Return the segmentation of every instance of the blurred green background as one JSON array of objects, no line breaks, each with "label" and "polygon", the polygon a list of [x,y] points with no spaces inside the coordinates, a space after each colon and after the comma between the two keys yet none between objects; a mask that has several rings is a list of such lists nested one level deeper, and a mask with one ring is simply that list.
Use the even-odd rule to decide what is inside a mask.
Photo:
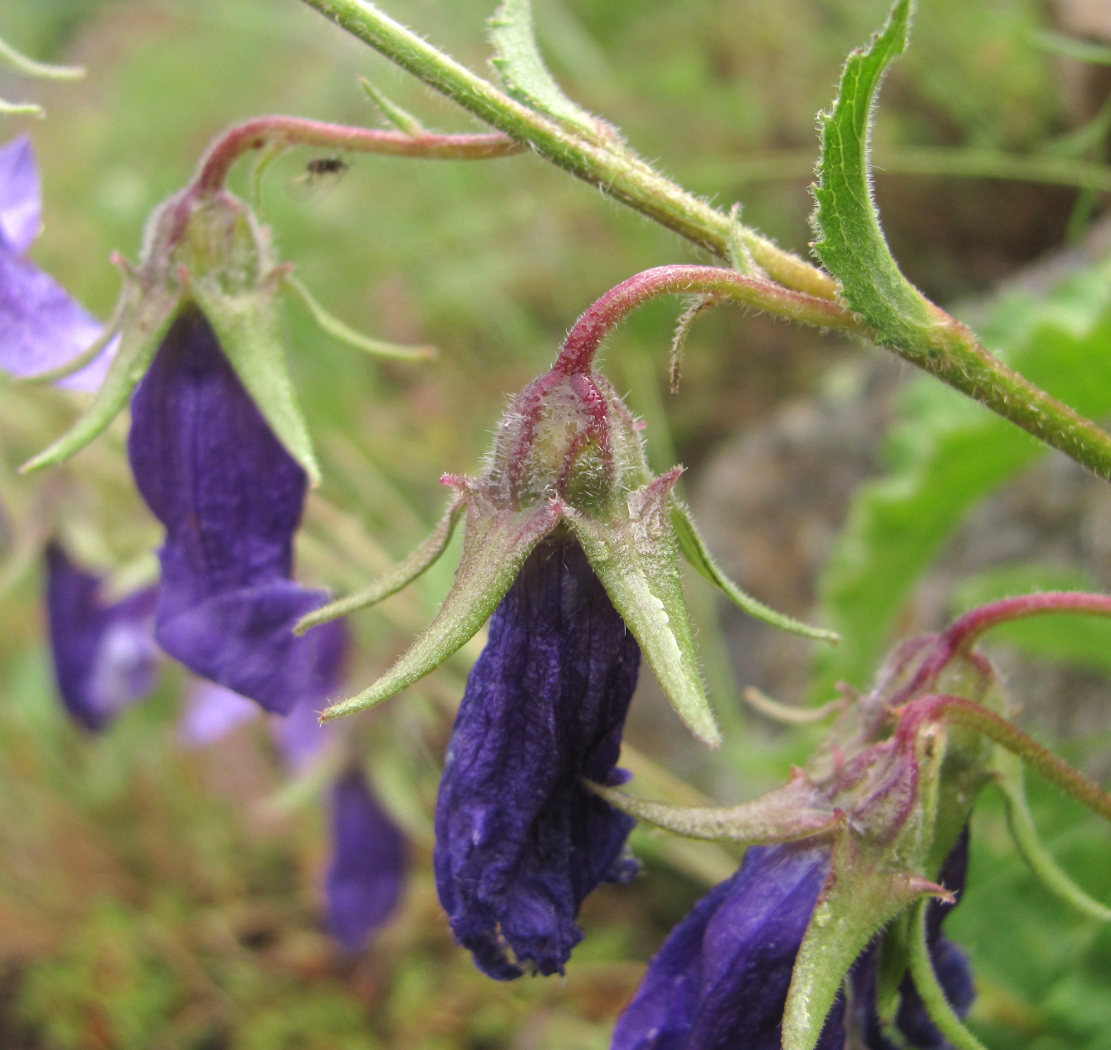
[{"label": "blurred green background", "polygon": [[[159,532],[131,487],[123,449],[124,423],[48,477],[18,478],[14,468],[62,429],[80,407],[72,396],[0,385],[0,1048],[417,1048],[431,1050],[603,1050],[615,1018],[668,929],[735,860],[723,849],[636,832],[647,874],[631,887],[599,889],[583,909],[585,936],[564,979],[490,983],[451,942],[430,880],[431,812],[449,719],[481,640],[357,727],[373,779],[415,841],[414,875],[400,914],[363,956],[345,958],[322,929],[320,884],[329,848],[317,781],[288,785],[265,731],[251,725],[204,751],[182,748],[175,725],[185,676],[166,672],[159,695],[92,739],[67,722],[56,701],[42,638],[40,546],[53,533],[120,586],[153,576]],[[265,169],[259,207],[284,257],[332,311],[373,336],[440,347],[434,364],[377,363],[327,339],[302,312],[289,311],[290,360],[326,475],[310,502],[298,556],[302,578],[346,592],[382,571],[439,517],[442,473],[475,473],[506,398],[548,364],[572,320],[607,288],[647,266],[698,258],[686,244],[529,155],[478,164],[355,157],[341,180],[302,179],[315,151],[293,150]],[[46,226],[33,257],[103,317],[119,289],[111,251],[136,259],[146,215],[186,181],[210,137],[231,123],[269,111],[377,125],[381,120],[355,83],[361,74],[435,130],[473,130],[474,123],[294,0],[10,0],[0,14],[0,35],[30,55],[87,66],[79,84],[46,84],[0,74],[0,98],[33,97],[48,109],[46,121],[6,119],[0,138],[31,132],[43,170]],[[1108,68],[1067,57],[1044,34],[1078,32],[1071,5],[1004,0],[923,0],[908,53],[886,80],[875,144],[878,199],[895,252],[912,280],[943,302],[984,297],[997,281],[1087,236],[1107,202],[1091,181],[1106,170]],[[573,98],[618,125],[634,147],[679,182],[724,207],[741,200],[746,221],[805,254],[816,111],[830,103],[842,58],[883,21],[884,4],[857,0],[534,0],[538,32],[551,65]],[[677,302],[643,308],[609,343],[606,370],[646,422],[651,459],[659,471],[680,460],[709,515],[722,511],[700,480],[740,436],[773,424],[784,406],[819,402],[876,355],[835,338],[724,309],[700,319],[689,339],[680,396],[666,396],[666,361]],[[1024,872],[990,803],[975,824],[972,888],[948,929],[968,945],[981,983],[972,1021],[992,1048],[1106,1050],[1111,1021],[1111,935],[1049,898]],[[637,701],[627,757],[643,793],[682,801],[694,790],[733,803],[777,782],[815,739],[812,732],[778,732],[741,711],[737,687],[750,681],[746,657],[695,580],[709,679],[731,740],[710,758],[679,737],[674,719],[647,680]],[[447,558],[408,592],[357,618],[352,686],[368,683],[431,615],[453,572]],[[1111,892],[1108,830],[1034,782],[1035,814],[1065,866],[1102,900]],[[487,1],[414,0],[385,7],[476,70],[485,69]],[[812,646],[798,643],[792,675],[758,684],[793,701]],[[1097,762],[1109,741],[1088,731],[1063,745],[1079,763]],[[726,538],[747,522],[717,520],[710,531]],[[250,194],[250,162],[241,163],[232,182]],[[797,484],[790,499],[808,514],[809,489]],[[822,520],[826,533],[840,528],[843,506]],[[790,612],[813,613],[813,589]]]}]

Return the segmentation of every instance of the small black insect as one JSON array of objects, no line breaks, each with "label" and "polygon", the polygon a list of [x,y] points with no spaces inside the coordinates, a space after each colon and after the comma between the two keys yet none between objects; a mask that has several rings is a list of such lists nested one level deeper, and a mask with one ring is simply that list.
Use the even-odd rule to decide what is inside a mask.
[{"label": "small black insect", "polygon": [[293,180],[294,184],[298,185],[315,195],[323,191],[325,187],[332,188],[346,172],[349,166],[347,162],[338,156],[316,157],[309,161],[304,171]]},{"label": "small black insect", "polygon": [[309,180],[327,176],[340,176],[348,170],[348,163],[341,158],[335,156],[315,158],[309,161],[306,170],[306,174]]}]

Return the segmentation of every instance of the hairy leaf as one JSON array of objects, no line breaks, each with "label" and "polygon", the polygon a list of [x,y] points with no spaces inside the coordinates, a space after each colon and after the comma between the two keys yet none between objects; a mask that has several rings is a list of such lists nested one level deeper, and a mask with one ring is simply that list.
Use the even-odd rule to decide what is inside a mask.
[{"label": "hairy leaf", "polygon": [[834,109],[819,116],[822,145],[814,194],[816,206],[812,219],[816,235],[814,250],[827,269],[841,281],[846,302],[880,332],[886,341],[898,346],[912,346],[921,342],[923,334],[936,324],[930,304],[902,274],[891,253],[882,230],[873,197],[868,151],[872,114],[879,84],[890,62],[906,49],[912,0],[897,0],[888,21],[867,50],[858,49],[851,53],[844,68]]}]

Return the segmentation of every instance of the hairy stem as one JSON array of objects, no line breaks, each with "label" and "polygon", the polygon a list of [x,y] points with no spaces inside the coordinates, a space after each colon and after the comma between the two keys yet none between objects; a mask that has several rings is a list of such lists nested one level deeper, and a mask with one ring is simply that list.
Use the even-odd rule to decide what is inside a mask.
[{"label": "hairy stem", "polygon": [[1101,788],[1014,724],[977,703],[952,695],[932,695],[913,702],[903,709],[903,717],[918,722],[939,718],[971,728],[1018,756],[1023,762],[1105,819],[1111,822],[1111,796]]},{"label": "hairy stem", "polygon": [[781,284],[820,298],[833,299],[837,292],[837,283],[822,271],[737,222],[735,218],[680,188],[632,153],[617,137],[605,143],[523,106],[383,13],[370,0],[303,0],[313,8],[485,122],[529,146],[546,159],[726,260],[737,243],[743,243],[756,262]]},{"label": "hairy stem", "polygon": [[267,115],[250,120],[227,130],[212,143],[200,163],[194,184],[196,192],[202,196],[222,189],[232,164],[241,156],[250,151],[299,145],[320,147],[344,151],[363,152],[435,159],[487,159],[523,152],[523,145],[501,134],[409,134],[405,132],[370,129],[282,115]]},{"label": "hairy stem", "polygon": [[783,318],[820,327],[867,334],[871,331],[858,316],[835,302],[787,289],[769,280],[720,267],[676,264],[653,268],[634,275],[604,294],[582,314],[568,334],[554,367],[569,374],[588,371],[599,348],[608,334],[631,311],[657,297],[674,294],[700,294],[761,309]]},{"label": "hairy stem", "polygon": [[954,651],[967,651],[987,630],[1004,623],[1040,615],[1061,614],[1111,616],[1111,596],[1084,592],[1043,592],[1006,598],[975,608],[958,619],[944,632]]}]

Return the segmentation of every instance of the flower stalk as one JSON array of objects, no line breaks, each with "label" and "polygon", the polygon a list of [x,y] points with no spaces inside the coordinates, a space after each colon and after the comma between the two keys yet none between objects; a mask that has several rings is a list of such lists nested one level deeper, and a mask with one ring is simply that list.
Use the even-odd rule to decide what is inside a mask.
[{"label": "flower stalk", "polygon": [[196,195],[209,195],[223,188],[231,167],[238,158],[251,151],[280,150],[297,145],[351,152],[360,152],[431,159],[489,159],[523,152],[524,145],[498,133],[458,134],[416,133],[365,128],[277,114],[255,118],[230,128],[214,141],[200,162],[194,185]]}]

